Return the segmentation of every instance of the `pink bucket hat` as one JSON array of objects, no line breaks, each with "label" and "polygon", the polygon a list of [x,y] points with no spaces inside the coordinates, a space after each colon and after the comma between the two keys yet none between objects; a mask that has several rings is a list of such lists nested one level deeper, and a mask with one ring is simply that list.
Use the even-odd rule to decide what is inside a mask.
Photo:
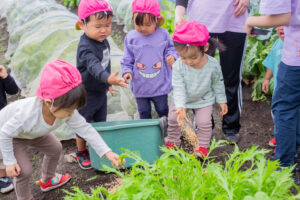
[{"label": "pink bucket hat", "polygon": [[134,0],[132,3],[132,12],[133,14],[138,12],[141,13],[148,13],[153,15],[159,18],[163,16],[160,15],[160,6],[158,1],[156,0]]},{"label": "pink bucket hat", "polygon": [[107,0],[81,0],[81,1],[78,7],[78,14],[79,20],[81,20],[86,18],[89,16],[98,12],[106,11],[110,11],[113,12],[113,10],[110,4]]},{"label": "pink bucket hat", "polygon": [[172,38],[173,41],[183,44],[187,44],[197,46],[205,46],[207,43],[209,38],[210,38],[208,30],[205,25],[198,23],[200,22],[192,21],[184,21],[176,27],[173,35]]},{"label": "pink bucket hat", "polygon": [[65,94],[75,87],[79,85],[82,82],[80,73],[77,69],[77,68],[66,62],[61,60],[54,60],[46,65],[43,70],[41,76],[40,81],[40,85],[36,92],[37,97],[41,99],[55,99]]}]

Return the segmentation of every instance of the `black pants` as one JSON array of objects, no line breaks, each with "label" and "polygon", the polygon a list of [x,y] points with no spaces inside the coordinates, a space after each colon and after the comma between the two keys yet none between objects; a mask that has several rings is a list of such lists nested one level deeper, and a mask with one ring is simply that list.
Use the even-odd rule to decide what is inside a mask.
[{"label": "black pants", "polygon": [[242,90],[241,85],[243,62],[244,51],[246,39],[246,33],[225,32],[223,33],[212,33],[210,34],[212,37],[217,39],[221,42],[226,46],[226,50],[224,52],[220,52],[220,63],[224,79],[226,94],[227,99],[228,111],[227,115],[223,116],[222,127],[223,132],[227,135],[231,135],[239,133],[240,129],[240,119],[242,104]]},{"label": "black pants", "polygon": [[[107,96],[105,92],[101,93],[92,93],[87,91],[87,99],[85,107],[79,110],[79,113],[85,118],[87,122],[91,123],[92,122],[102,122],[106,121],[107,115]],[[76,134],[77,137],[81,138],[81,137]]]}]

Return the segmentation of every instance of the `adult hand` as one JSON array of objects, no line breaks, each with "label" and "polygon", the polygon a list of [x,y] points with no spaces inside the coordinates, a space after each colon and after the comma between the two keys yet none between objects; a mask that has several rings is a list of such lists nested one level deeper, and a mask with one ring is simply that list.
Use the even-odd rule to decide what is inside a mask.
[{"label": "adult hand", "polygon": [[112,95],[110,96],[114,96],[114,92],[118,92],[120,91],[113,88],[114,87],[109,87],[107,91],[108,92]]},{"label": "adult hand", "polygon": [[176,112],[177,116],[178,114],[177,118],[177,122],[180,127],[181,127],[185,124],[183,124],[184,120],[189,121],[186,115],[186,111],[185,108],[178,108]]},{"label": "adult hand", "polygon": [[8,74],[4,66],[0,65],[0,77],[4,79],[8,76]]},{"label": "adult hand", "polygon": [[172,55],[168,55],[170,56],[167,56],[166,60],[168,65],[172,67],[173,63],[174,65],[175,59]]},{"label": "adult hand", "polygon": [[227,104],[225,103],[220,103],[219,105],[221,109],[220,115],[221,114],[223,116],[227,114],[228,110]]},{"label": "adult hand", "polygon": [[251,0],[235,0],[234,5],[235,7],[236,5],[236,7],[234,11],[234,15],[237,17],[238,17],[245,13],[245,12],[248,8],[250,1]]},{"label": "adult hand", "polygon": [[6,172],[7,176],[11,177],[15,177],[20,175],[21,169],[17,163],[15,164],[6,166]]},{"label": "adult hand", "polygon": [[112,84],[110,85],[115,85],[120,86],[126,88],[128,88],[128,84],[126,83],[125,82],[123,78],[119,78],[118,76],[119,72],[118,71],[110,75],[107,79],[107,83]]},{"label": "adult hand", "polygon": [[269,80],[265,79],[262,85],[262,91],[265,93],[267,93],[269,89]]},{"label": "adult hand", "polygon": [[119,167],[125,165],[126,163],[126,162],[124,158],[122,162],[119,158],[119,155],[111,151],[110,151],[106,153],[105,156],[110,162],[111,160],[111,164],[116,167]]},{"label": "adult hand", "polygon": [[125,83],[129,84],[128,83],[128,79],[131,80],[132,80],[132,74],[128,72],[129,73],[125,73],[123,76]]}]

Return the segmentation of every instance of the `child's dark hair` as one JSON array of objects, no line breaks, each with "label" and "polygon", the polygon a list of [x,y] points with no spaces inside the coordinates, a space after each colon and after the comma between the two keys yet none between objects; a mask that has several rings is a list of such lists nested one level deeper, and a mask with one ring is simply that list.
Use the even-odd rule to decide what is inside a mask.
[{"label": "child's dark hair", "polygon": [[[202,53],[205,53],[209,55],[212,56],[214,56],[216,49],[220,49],[218,50],[221,51],[221,52],[226,50],[226,49],[225,45],[221,42],[213,38],[209,38],[208,42],[209,44],[209,49],[205,52],[204,51],[205,46],[196,46],[200,49],[198,50]],[[175,48],[180,51],[185,50],[189,47],[188,45],[180,43],[173,41]]]},{"label": "child's dark hair", "polygon": [[[137,13],[135,20],[135,24],[139,26],[143,25],[144,21],[144,20],[148,15],[150,20],[152,22],[158,23],[156,22],[158,21],[157,17],[151,14],[147,13]],[[134,20],[133,16],[132,19],[133,20]]]},{"label": "child's dark hair", "polygon": [[[109,11],[100,11],[102,12],[98,12],[92,15],[96,15],[94,16],[99,20],[104,18],[108,19],[109,17],[113,17],[113,12]],[[84,23],[88,23],[90,20],[90,16],[89,16],[84,19],[82,19],[83,24]]]},{"label": "child's dark hair", "polygon": [[54,98],[54,102],[53,106],[57,107],[56,111],[57,110],[74,107],[74,106],[78,109],[83,108],[86,103],[86,92],[85,88],[83,84],[81,84],[75,87],[65,94],[55,99]]}]

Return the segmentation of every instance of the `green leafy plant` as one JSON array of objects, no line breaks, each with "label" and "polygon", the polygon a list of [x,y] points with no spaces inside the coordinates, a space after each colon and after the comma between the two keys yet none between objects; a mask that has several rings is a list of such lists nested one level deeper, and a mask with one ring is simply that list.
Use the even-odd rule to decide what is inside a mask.
[{"label": "green leafy plant", "polygon": [[[77,188],[73,188],[74,192],[67,192],[66,200],[93,199],[95,195],[102,200],[104,195],[106,199],[169,199],[176,200],[187,199],[192,200],[196,199],[215,200],[235,200],[270,199],[274,200],[289,199],[300,199],[300,194],[293,195],[290,189],[295,186],[291,174],[292,168],[284,168],[280,169],[278,161],[272,161],[266,160],[265,155],[269,150],[259,149],[254,146],[247,150],[241,151],[235,146],[233,153],[227,156],[225,164],[218,162],[214,162],[216,157],[208,156],[202,163],[193,156],[188,154],[182,150],[169,150],[164,147],[161,149],[164,153],[155,163],[151,165],[143,160],[132,152],[125,150],[123,156],[136,160],[130,172],[123,174],[115,168],[106,167],[106,171],[116,173],[123,179],[121,186],[117,189],[115,193],[110,193],[104,188],[93,190],[92,195],[89,196]],[[222,145],[224,141],[217,141],[213,140],[210,151]]]},{"label": "green leafy plant", "polygon": [[71,8],[78,7],[78,6],[80,2],[80,0],[61,0],[62,3],[67,7]]},{"label": "green leafy plant", "polygon": [[167,0],[163,0],[162,2],[163,8],[161,12],[162,16],[165,18],[165,22],[162,27],[163,28],[164,28],[168,31],[170,35],[173,34],[174,30],[174,26],[175,12],[175,3]]}]

